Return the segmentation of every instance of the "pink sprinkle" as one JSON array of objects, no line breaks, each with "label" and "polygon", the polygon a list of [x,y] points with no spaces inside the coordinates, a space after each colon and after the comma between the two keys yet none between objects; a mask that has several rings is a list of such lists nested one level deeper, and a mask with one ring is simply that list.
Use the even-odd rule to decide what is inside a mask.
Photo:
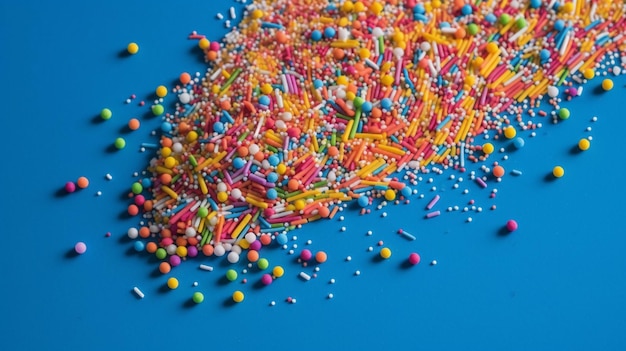
[{"label": "pink sprinkle", "polygon": [[426,218],[430,218],[429,219],[440,215],[440,211],[436,210],[438,211],[435,211],[431,212],[426,215]]},{"label": "pink sprinkle", "polygon": [[435,197],[430,201],[426,207],[427,210],[433,209],[431,208],[439,201],[440,197],[439,195],[435,195]]}]

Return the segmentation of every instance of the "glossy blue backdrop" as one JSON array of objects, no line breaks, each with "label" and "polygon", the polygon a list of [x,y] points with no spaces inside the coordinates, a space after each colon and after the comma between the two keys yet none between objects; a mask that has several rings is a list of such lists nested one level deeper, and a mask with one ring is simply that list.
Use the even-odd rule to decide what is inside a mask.
[{"label": "glossy blue backdrop", "polygon": [[[0,98],[4,123],[1,179],[4,206],[0,214],[3,242],[0,311],[0,350],[149,349],[173,348],[240,349],[254,347],[261,350],[312,349],[537,350],[623,350],[626,346],[626,267],[624,217],[623,149],[625,78],[615,78],[616,88],[607,94],[593,93],[600,80],[590,82],[583,96],[568,104],[573,117],[554,126],[547,118],[534,139],[524,132],[525,148],[507,152],[506,168],[523,170],[523,176],[506,175],[502,183],[482,189],[467,178],[454,190],[448,172],[416,187],[425,198],[413,197],[410,205],[392,205],[363,217],[353,210],[341,212],[345,219],[317,222],[291,233],[299,247],[328,251],[330,261],[320,266],[318,277],[307,282],[297,278],[302,268],[281,248],[268,249],[265,258],[286,268],[286,275],[267,288],[258,288],[259,272],[252,268],[245,276],[250,282],[223,283],[227,264],[215,258],[189,260],[169,274],[178,277],[181,286],[173,292],[163,288],[167,277],[155,272],[156,260],[135,251],[124,233],[138,222],[124,215],[129,187],[153,154],[139,152],[140,143],[153,141],[149,135],[160,123],[136,103],[144,99],[149,106],[156,85],[172,85],[182,71],[203,72],[205,68],[200,50],[186,36],[194,29],[214,40],[225,34],[224,20],[215,19],[218,11],[227,17],[229,6],[235,6],[241,18],[243,5],[238,2],[66,2],[1,2],[0,7]],[[67,196],[61,189],[65,182],[85,175],[92,181],[88,188]],[[424,206],[436,192],[442,196],[436,208],[445,211],[439,218],[424,220]],[[447,206],[466,206],[471,198],[484,212],[445,212]],[[381,262],[376,259],[379,239],[394,251],[391,259]],[[593,135],[592,147],[585,153],[571,152],[580,138]],[[555,164],[564,165],[566,176],[553,182],[547,176]],[[237,306],[228,303],[233,290],[244,290],[247,300]],[[423,263],[409,268],[404,263],[409,252],[420,252]],[[510,235],[502,235],[502,226],[513,217],[521,228]],[[111,153],[110,145],[118,135],[127,138],[126,149]],[[131,58],[121,54],[131,40],[140,44],[140,52]],[[123,128],[131,117],[141,119],[142,127],[131,134]],[[104,106],[113,110],[113,119],[101,123],[96,115]],[[77,241],[85,241],[89,250],[80,257],[71,253]],[[204,292],[205,302],[197,306],[189,302],[194,291]],[[411,242],[395,233],[401,227],[418,237]],[[200,262],[216,267],[212,273],[197,269]],[[131,290],[139,286],[147,297],[139,300]],[[130,105],[124,102],[132,93],[138,96]],[[493,187],[498,189],[496,200],[488,197]],[[298,299],[295,305],[284,302],[288,296]]]}]

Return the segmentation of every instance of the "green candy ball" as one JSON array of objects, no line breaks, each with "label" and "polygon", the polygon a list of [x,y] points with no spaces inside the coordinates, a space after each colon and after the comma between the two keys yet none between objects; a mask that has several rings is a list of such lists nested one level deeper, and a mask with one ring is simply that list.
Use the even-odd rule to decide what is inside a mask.
[{"label": "green candy ball", "polygon": [[140,182],[136,182],[132,184],[131,189],[132,192],[137,195],[138,194],[139,194],[143,191],[143,187]]},{"label": "green candy ball", "polygon": [[226,273],[226,278],[231,282],[236,280],[238,276],[237,272],[233,269],[229,269]]},{"label": "green candy ball", "polygon": [[559,118],[563,120],[567,119],[570,117],[570,113],[569,109],[565,108],[561,108],[558,112]]},{"label": "green candy ball", "polygon": [[126,143],[124,139],[120,137],[115,140],[114,145],[117,149],[123,149],[126,145]]},{"label": "green candy ball", "polygon": [[106,108],[102,109],[100,116],[103,120],[109,120],[112,116],[112,111],[110,109]]},{"label": "green candy ball", "polygon": [[267,259],[263,258],[262,258],[258,260],[257,264],[259,269],[264,270],[268,268],[269,266],[269,261]]},{"label": "green candy ball", "polygon": [[527,23],[525,19],[523,18],[518,18],[515,23],[515,24],[518,29],[522,29],[526,27],[527,25]]},{"label": "green candy ball", "polygon": [[158,104],[157,105],[153,105],[151,108],[152,112],[155,116],[158,116],[164,113],[164,108],[162,105]]},{"label": "green candy ball", "polygon": [[479,30],[478,24],[472,23],[468,25],[467,31],[470,35],[474,35],[478,34]]},{"label": "green candy ball", "polygon": [[204,295],[200,292],[194,292],[192,296],[192,300],[197,304],[202,303],[204,300]]},{"label": "green candy ball", "polygon": [[166,258],[167,256],[167,251],[163,248],[158,248],[155,253],[155,256],[160,260],[162,260]]},{"label": "green candy ball", "polygon": [[500,16],[499,20],[502,25],[506,25],[510,22],[511,18],[511,16],[505,13]]},{"label": "green candy ball", "polygon": [[205,207],[200,207],[198,210],[198,215],[200,218],[204,218],[208,216],[209,212],[209,210]]}]

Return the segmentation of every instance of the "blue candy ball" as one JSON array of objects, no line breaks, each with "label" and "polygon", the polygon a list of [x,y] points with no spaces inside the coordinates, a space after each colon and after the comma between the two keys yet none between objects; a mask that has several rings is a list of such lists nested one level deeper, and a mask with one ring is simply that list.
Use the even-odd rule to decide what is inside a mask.
[{"label": "blue candy ball", "polygon": [[466,4],[462,7],[461,12],[464,15],[469,15],[473,13],[473,10],[471,6],[472,5]]},{"label": "blue candy ball", "polygon": [[[270,172],[266,177],[266,180],[271,183],[275,183],[278,179],[279,178],[278,174],[274,172]],[[270,190],[272,190],[271,188]]]},{"label": "blue candy ball", "polygon": [[322,33],[318,30],[313,30],[311,34],[311,39],[314,41],[320,41],[322,38]]},{"label": "blue candy ball", "polygon": [[235,169],[240,169],[244,167],[246,163],[242,158],[238,157],[233,160],[232,164]]},{"label": "blue candy ball", "polygon": [[315,89],[318,89],[323,87],[323,82],[319,79],[315,79],[313,82]]},{"label": "blue candy ball", "polygon": [[334,37],[336,33],[335,29],[331,27],[328,27],[324,29],[324,37],[327,38],[332,38]]},{"label": "blue candy ball", "polygon": [[276,237],[276,242],[281,245],[283,245],[287,243],[288,242],[288,238],[286,234],[282,233],[277,236]]},{"label": "blue candy ball", "polygon": [[368,196],[364,195],[361,195],[358,199],[358,205],[363,208],[368,206],[369,204],[369,200]]},{"label": "blue candy ball", "polygon": [[215,122],[213,125],[213,129],[216,133],[220,133],[220,134],[224,132],[224,124],[221,122]]},{"label": "blue candy ball", "polygon": [[267,199],[272,200],[276,199],[278,195],[277,191],[273,188],[271,188],[266,191],[266,195]]},{"label": "blue candy ball", "polygon": [[259,104],[266,106],[269,106],[270,102],[270,100],[269,96],[265,95],[261,95],[259,98]]},{"label": "blue candy ball", "polygon": [[543,62],[549,59],[550,57],[550,51],[546,49],[542,49],[539,54],[540,56],[541,61]]},{"label": "blue candy ball", "polygon": [[554,29],[560,32],[561,31],[565,28],[565,22],[562,20],[556,20],[554,24]]},{"label": "blue candy ball", "polygon": [[524,147],[525,143],[524,139],[520,137],[518,137],[513,140],[513,144],[515,147],[515,148],[519,149],[523,147]]},{"label": "blue candy ball", "polygon": [[530,7],[534,9],[539,8],[541,5],[541,0],[531,0],[530,3]]},{"label": "blue candy ball", "polygon": [[144,250],[145,248],[145,244],[141,241],[137,240],[139,241],[135,241],[134,245],[134,249],[138,252],[140,252]]},{"label": "blue candy ball", "polygon": [[410,197],[408,196],[412,195],[412,189],[410,187],[406,186],[401,190],[401,192],[402,196],[406,197]]},{"label": "blue candy ball", "polygon": [[269,155],[268,161],[271,166],[276,166],[278,165],[280,161],[279,157],[275,155],[271,155],[270,157]]},{"label": "blue candy ball", "polygon": [[172,128],[172,127],[171,123],[167,122],[163,122],[161,125],[161,130],[166,133],[167,133],[171,132]]},{"label": "blue candy ball", "polygon": [[364,113],[370,113],[373,108],[372,102],[366,101],[362,104],[361,108]]},{"label": "blue candy ball", "polygon": [[383,98],[381,102],[381,107],[386,110],[389,110],[391,108],[392,104],[392,100],[388,98]]}]

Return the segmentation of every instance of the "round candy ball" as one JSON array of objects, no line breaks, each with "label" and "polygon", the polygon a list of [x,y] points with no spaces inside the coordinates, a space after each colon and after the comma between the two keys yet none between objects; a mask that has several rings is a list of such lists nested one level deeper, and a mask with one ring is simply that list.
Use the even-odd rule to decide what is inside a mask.
[{"label": "round candy ball", "polygon": [[137,53],[139,51],[139,47],[137,43],[132,42],[127,45],[127,49],[128,53],[133,55]]},{"label": "round candy ball", "polygon": [[257,265],[260,270],[264,270],[268,268],[269,266],[269,262],[268,260],[264,258],[260,258],[257,263]]},{"label": "round candy ball", "polygon": [[123,149],[126,145],[125,139],[120,137],[119,136],[116,140],[115,138],[114,144],[115,148],[119,149]]},{"label": "round candy ball", "polygon": [[570,113],[569,109],[565,108],[560,108],[558,112],[558,115],[560,119],[564,120],[569,118],[570,117]]},{"label": "round candy ball", "polygon": [[518,223],[514,220],[508,220],[506,224],[506,227],[508,231],[512,232],[518,229]]},{"label": "round candy ball", "polygon": [[582,138],[578,143],[578,148],[582,151],[588,150],[590,146],[590,142],[588,139],[584,138]]},{"label": "round candy ball", "polygon": [[606,91],[613,89],[614,84],[612,80],[607,78],[602,81],[602,89]]},{"label": "round candy ball", "polygon": [[518,137],[513,140],[513,144],[516,149],[520,149],[520,148],[524,147],[525,143],[525,140],[523,138],[519,137]]},{"label": "round candy ball", "polygon": [[178,282],[177,278],[171,277],[167,280],[167,286],[171,289],[175,289],[179,286],[179,282]]},{"label": "round candy ball", "polygon": [[192,300],[197,304],[202,303],[204,300],[204,295],[200,292],[194,292],[192,296]]},{"label": "round candy ball", "polygon": [[300,254],[300,259],[304,261],[309,261],[312,257],[313,256],[311,251],[307,249],[303,249]]},{"label": "round candy ball", "polygon": [[239,291],[235,291],[232,296],[233,301],[237,303],[239,303],[243,301],[245,296],[244,296],[243,292]]},{"label": "round candy ball", "polygon": [[263,274],[262,278],[261,276],[261,281],[263,285],[270,285],[273,281],[273,279],[271,275],[266,273],[267,274]]},{"label": "round candy ball", "polygon": [[87,247],[85,243],[83,242],[79,242],[75,244],[74,248],[76,253],[81,254],[85,253],[87,249]]},{"label": "round candy ball", "polygon": [[229,269],[226,273],[226,279],[232,282],[236,280],[238,276],[237,271],[236,271],[233,269]]},{"label": "round candy ball", "polygon": [[65,187],[64,187],[67,192],[70,193],[74,192],[76,190],[76,186],[73,182],[69,181],[71,182],[66,182]]},{"label": "round candy ball", "polygon": [[112,111],[110,109],[106,108],[105,108],[101,110],[100,116],[103,120],[107,120],[111,118],[112,116]]},{"label": "round candy ball", "polygon": [[564,175],[564,171],[563,167],[559,166],[555,166],[553,169],[552,173],[554,177],[559,178],[563,176]]},{"label": "round candy ball", "polygon": [[379,254],[381,258],[386,259],[390,258],[392,253],[390,249],[386,247],[385,247],[381,249]]},{"label": "round candy ball", "polygon": [[408,258],[409,262],[413,265],[418,265],[421,259],[419,254],[415,253],[411,253]]},{"label": "round candy ball", "polygon": [[358,199],[358,205],[361,207],[367,207],[369,204],[369,197],[366,195],[361,195]]}]

